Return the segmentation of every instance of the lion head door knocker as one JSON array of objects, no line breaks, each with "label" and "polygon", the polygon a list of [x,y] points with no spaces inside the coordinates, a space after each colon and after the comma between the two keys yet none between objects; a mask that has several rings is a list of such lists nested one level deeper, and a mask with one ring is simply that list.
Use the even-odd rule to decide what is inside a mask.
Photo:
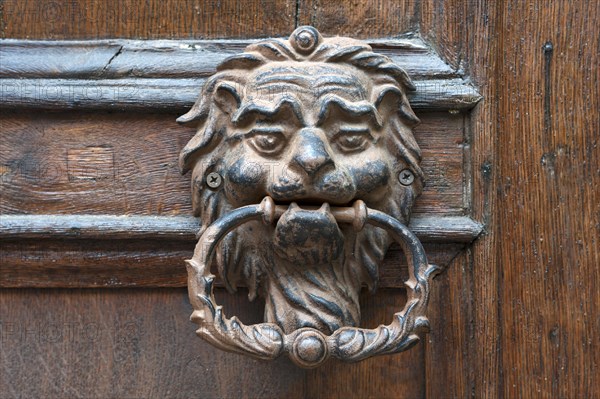
[{"label": "lion head door knocker", "polygon": [[[431,278],[436,268],[428,263],[420,242],[406,227],[413,203],[422,190],[423,173],[419,165],[420,151],[411,130],[419,121],[407,101],[406,90],[416,90],[406,72],[387,57],[373,52],[370,46],[351,38],[324,38],[312,27],[299,27],[288,40],[273,39],[249,45],[243,53],[229,58],[218,66],[216,74],[209,78],[193,108],[177,122],[199,121],[197,133],[180,153],[182,172],[192,171],[193,210],[201,219],[201,235],[192,259],[187,261],[189,296],[194,309],[191,320],[200,326],[196,333],[217,347],[261,359],[273,359],[286,352],[299,367],[316,367],[331,356],[347,361],[357,361],[375,355],[401,352],[419,341],[418,333],[429,327],[425,314]],[[377,285],[378,269],[392,240],[399,242],[409,263],[408,299],[404,309],[394,315],[391,324],[372,329],[360,328],[359,293],[363,285],[373,290]],[[250,301],[259,296],[265,299],[265,323],[245,325],[236,317],[227,318],[212,294],[215,277],[209,269],[213,260],[226,287],[232,292],[242,283],[248,287]]]}]

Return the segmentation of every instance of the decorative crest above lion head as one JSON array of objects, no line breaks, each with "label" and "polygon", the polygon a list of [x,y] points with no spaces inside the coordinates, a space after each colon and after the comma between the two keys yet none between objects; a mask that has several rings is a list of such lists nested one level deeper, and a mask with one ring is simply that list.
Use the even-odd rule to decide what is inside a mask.
[{"label": "decorative crest above lion head", "polygon": [[[330,333],[344,326],[357,326],[360,321],[359,292],[363,284],[374,290],[378,279],[378,268],[391,241],[386,232],[370,225],[358,232],[347,226],[338,226],[329,211],[329,206],[347,206],[360,199],[370,208],[380,210],[407,224],[413,202],[421,192],[423,174],[420,167],[420,151],[411,130],[419,121],[411,109],[405,93],[415,88],[405,71],[384,55],[374,53],[370,46],[350,38],[323,38],[313,27],[299,27],[288,40],[271,39],[250,45],[242,53],[226,59],[206,82],[196,105],[177,122],[198,122],[198,131],[181,152],[180,163],[183,172],[192,171],[193,210],[201,219],[202,231],[224,214],[242,206],[259,203],[267,195],[278,204],[291,205],[275,227],[253,221],[228,234],[219,247],[216,260],[220,274],[228,289],[235,290],[241,283],[248,286],[251,301],[258,295],[266,298],[265,319],[277,323],[286,333],[302,327],[311,327]],[[416,178],[409,186],[398,184],[398,174],[408,168]],[[211,172],[222,176],[222,184],[212,189],[205,181]]]}]

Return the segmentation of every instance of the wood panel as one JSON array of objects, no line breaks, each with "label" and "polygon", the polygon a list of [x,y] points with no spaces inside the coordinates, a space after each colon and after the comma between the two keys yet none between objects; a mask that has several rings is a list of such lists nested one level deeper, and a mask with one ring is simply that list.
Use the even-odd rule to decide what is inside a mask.
[{"label": "wood panel", "polygon": [[[474,366],[478,356],[488,357],[484,348],[480,349],[474,346],[475,328],[473,316],[476,300],[473,296],[473,276],[474,272],[471,261],[470,249],[458,253],[446,270],[435,279],[428,309],[428,316],[432,323],[431,332],[425,336],[425,367],[427,396],[433,398],[462,398],[470,396],[477,397],[474,381],[477,370]],[[492,381],[495,385],[498,381]]]},{"label": "wood panel", "polygon": [[[177,163],[179,151],[194,133],[195,128],[178,126],[174,121],[177,115],[76,113],[37,113],[33,119],[30,113],[16,113],[4,112],[0,118],[0,153],[1,181],[0,211],[4,214],[66,214],[191,215],[189,177],[180,175]],[[438,113],[421,113],[422,124],[417,127],[415,135],[423,152],[424,170],[428,177],[424,192],[415,205],[415,214],[464,215],[465,189],[463,162],[465,147],[462,114]]]},{"label": "wood panel", "polygon": [[[194,335],[195,326],[188,320],[191,310],[185,289],[142,290],[4,290],[0,292],[0,328],[2,347],[0,382],[5,397],[187,397],[200,395],[204,398],[233,397],[245,398],[270,397],[302,398],[309,397],[346,396],[396,398],[399,391],[408,397],[424,396],[423,345],[398,355],[380,357],[353,364],[347,364],[333,360],[317,370],[300,370],[286,358],[271,362],[262,362],[240,355],[224,353]],[[403,306],[406,297],[401,292],[382,290],[375,296],[362,296],[363,325],[370,327],[389,322],[393,313]],[[218,301],[224,304],[226,313],[240,315],[243,321],[250,323],[260,320],[262,308],[248,304],[242,293],[233,297],[216,292]]]},{"label": "wood panel", "polygon": [[[485,40],[491,36],[479,35],[488,29],[486,25],[494,11],[492,5],[485,2],[478,4],[456,0],[437,1],[433,0],[426,0],[421,2],[420,19],[420,32],[425,39],[450,66],[456,69],[467,68],[466,55],[475,49],[469,46],[475,35],[481,40]],[[478,32],[467,31],[468,27],[472,27],[475,22],[475,18],[480,18],[486,24],[478,26]],[[478,9],[484,13],[476,15]]]},{"label": "wood panel", "polygon": [[493,209],[504,205],[496,199],[498,172],[496,150],[502,131],[499,126],[498,98],[502,96],[502,59],[498,57],[503,22],[498,12],[502,2],[483,1],[477,2],[424,0],[422,4],[420,30],[422,35],[444,60],[455,67],[462,68],[479,90],[483,99],[469,115],[466,124],[466,141],[470,147],[471,162],[468,174],[472,182],[472,200],[470,208],[472,216],[486,226],[483,234],[474,242],[470,253],[458,255],[448,267],[446,273],[438,277],[439,289],[432,293],[431,305],[432,331],[427,337],[426,356],[426,388],[429,397],[479,397],[494,398],[502,396],[504,368],[502,362],[502,352],[512,350],[502,345],[501,287],[499,276],[502,267],[519,267],[513,264],[505,264],[499,260],[496,246],[499,239],[493,229],[501,223],[513,223],[512,219],[503,222],[497,219]]},{"label": "wood panel", "polygon": [[[497,54],[500,44],[502,21],[498,12],[500,1],[470,2],[468,9],[461,21],[446,16],[447,20],[441,26],[447,27],[438,41],[441,48],[445,48],[444,40],[449,40],[453,43],[463,43],[455,59],[462,59],[465,71],[477,86],[486,100],[470,114],[466,129],[471,145],[471,155],[472,199],[471,214],[487,227],[481,238],[474,242],[468,258],[457,258],[457,263],[450,265],[471,274],[472,288],[472,298],[471,313],[467,313],[461,323],[440,325],[441,329],[454,328],[469,332],[471,337],[466,345],[468,360],[468,371],[462,370],[456,373],[435,376],[430,373],[427,388],[434,395],[440,392],[438,386],[444,381],[457,387],[457,396],[471,396],[493,398],[502,397],[503,377],[502,350],[511,350],[501,345],[502,326],[499,276],[502,267],[513,267],[499,261],[496,245],[499,238],[493,231],[501,222],[495,217],[494,208],[504,205],[496,199],[497,182],[502,178],[496,167],[498,160],[496,149],[501,138],[498,123],[501,117],[498,113],[497,100],[501,93],[501,69],[503,61]],[[454,288],[460,285],[462,276],[448,273],[448,279]],[[464,2],[446,2],[448,7],[460,7]],[[471,377],[461,385],[465,374]],[[423,32],[433,28],[430,24]]]},{"label": "wood panel", "polygon": [[[176,163],[178,152],[195,130],[174,124],[175,115],[84,113],[38,113],[34,119],[27,113],[6,112],[1,120],[0,164],[2,168],[0,211],[5,215],[1,222],[2,248],[1,287],[63,287],[184,286],[186,277],[180,263],[192,253],[197,222],[191,223],[188,218],[191,212],[188,176],[181,176]],[[422,122],[415,133],[424,155],[423,167],[427,176],[426,188],[415,207],[413,228],[424,241],[449,243],[428,246],[430,261],[444,267],[466,243],[479,235],[481,226],[467,218],[458,217],[467,209],[469,190],[465,173],[468,162],[468,146],[465,142],[464,115],[442,112],[420,114]],[[406,268],[403,257],[395,249],[382,269],[381,287],[403,287]],[[124,219],[109,215],[137,215],[141,217]],[[30,214],[28,219],[7,216]],[[67,238],[76,238],[76,242],[61,242]]]},{"label": "wood panel", "polygon": [[[438,316],[439,324],[434,324],[426,347],[427,391],[430,396],[521,397],[596,397],[600,395],[596,382],[600,360],[598,351],[591,349],[599,339],[600,290],[598,284],[600,213],[599,203],[600,151],[598,147],[598,74],[600,33],[597,26],[598,8],[586,1],[532,3],[494,2],[423,1],[421,32],[450,64],[463,67],[477,85],[484,99],[471,115],[470,128],[473,159],[473,216],[487,225],[487,232],[473,245],[472,256],[460,255],[441,278],[447,279],[449,292],[470,285],[465,275],[452,273],[457,268],[472,275],[473,294],[442,301],[441,308],[433,307],[452,315],[452,320]],[[444,358],[458,367],[454,370],[434,366]],[[456,308],[462,308],[468,314],[456,316]]]},{"label": "wood panel", "polygon": [[115,2],[111,0],[82,0],[66,1],[44,0],[4,0],[1,7],[0,24],[2,37],[40,39],[91,39],[121,37],[125,38],[146,39],[245,37],[265,37],[289,34],[295,28],[296,14],[296,0],[252,0],[248,1],[226,0],[217,1],[209,0],[198,0],[180,1],[174,0],[144,1],[126,0]]},{"label": "wood panel", "polygon": [[[316,370],[306,372],[292,368],[284,359],[268,366],[239,356],[223,354],[195,338],[187,318],[189,310],[184,292],[139,290],[69,291],[17,291],[8,306],[16,302],[25,304],[14,308],[14,314],[24,314],[26,309],[42,309],[41,303],[51,304],[53,309],[65,309],[78,316],[92,308],[93,314],[101,313],[108,324],[115,326],[114,331],[129,330],[118,327],[138,320],[144,309],[153,309],[153,317],[142,316],[148,333],[133,341],[138,345],[131,350],[118,345],[122,340],[117,339],[94,342],[96,349],[88,348],[91,344],[62,345],[63,354],[56,353],[54,343],[42,342],[47,335],[43,332],[40,344],[26,350],[28,341],[12,342],[8,356],[13,384],[8,387],[32,396],[68,392],[81,396],[188,396],[202,392],[205,397],[225,396],[254,397],[424,397],[429,392],[431,370],[442,368],[450,383],[464,367],[453,368],[449,354],[463,351],[460,329],[466,316],[460,307],[465,301],[459,291],[468,288],[446,281],[441,291],[432,298],[432,316],[442,321],[434,336],[435,340],[454,328],[451,339],[437,345],[438,360],[444,363],[440,366],[424,361],[424,352],[429,346],[419,345],[406,353],[374,359],[354,365],[331,362]],[[469,210],[468,168],[454,169],[470,156],[462,115],[441,113],[421,116],[424,141],[431,142],[431,148],[423,144],[426,173],[431,177],[426,190],[439,193],[438,199],[427,202],[428,196],[423,196],[423,212],[436,215],[435,209],[442,209],[440,214],[462,215]],[[311,23],[327,34],[348,34],[360,37],[388,37],[414,31],[421,11],[419,2],[333,3],[299,1],[298,24]],[[403,299],[402,291],[382,292],[362,305],[365,312],[378,313],[380,317],[366,316],[365,324],[373,327],[388,320],[390,314],[401,306]],[[110,158],[103,147],[93,145],[71,154],[75,161],[100,155],[94,165],[105,165]],[[108,353],[93,372],[99,377],[91,380],[90,365],[72,369],[62,358],[74,360],[74,368],[81,362],[76,350],[92,358],[100,352]],[[444,264],[454,257],[462,246],[434,244],[427,247],[431,262],[442,262],[435,256],[445,253]],[[76,256],[90,253],[90,247],[73,248],[77,241],[55,244],[61,260],[66,252]],[[419,87],[421,93],[434,93],[427,101],[438,101],[443,98],[443,82],[432,81]],[[240,305],[238,300],[222,300],[238,314],[257,319],[261,311]],[[382,276],[382,285],[405,278],[404,267],[386,267]],[[71,326],[70,318],[56,311],[50,314],[32,314],[32,320],[58,320]],[[148,273],[148,269],[116,257],[116,262],[136,275]],[[24,375],[25,365],[46,364],[46,375]],[[92,183],[93,173],[79,166],[77,183]],[[79,133],[80,137],[87,136],[94,126],[104,126],[101,120],[95,120]],[[63,27],[66,38],[84,38],[71,27]],[[53,272],[41,273],[25,276],[25,280],[53,277]],[[180,268],[166,267],[156,276],[166,278]],[[52,255],[55,251],[34,251],[27,247],[19,253]],[[441,63],[444,71],[437,73],[441,79],[456,73]],[[168,206],[159,214],[170,215],[186,214],[187,210],[173,212]],[[462,100],[458,97],[444,106],[455,110]],[[392,252],[388,262],[402,262],[399,252]],[[45,258],[35,264],[52,269],[52,262]],[[154,31],[143,36],[138,28],[133,37],[158,37]],[[463,317],[448,317],[448,302],[457,307],[451,314]],[[436,120],[434,129],[426,130],[429,117]],[[106,174],[97,173],[97,183],[106,182]],[[129,131],[126,123],[121,123],[114,131]],[[154,382],[167,379],[164,390]],[[141,13],[139,25],[145,24],[148,17]],[[150,208],[138,214],[153,214],[157,210]],[[121,355],[114,362],[110,354],[117,351]],[[99,274],[108,281],[115,275]],[[120,360],[129,371],[124,376]],[[157,124],[166,133],[176,132]],[[53,93],[50,81],[43,85]],[[448,117],[451,121],[447,131],[444,127]],[[157,91],[166,91],[168,86],[160,86]],[[143,386],[139,381],[152,376]],[[156,254],[155,259],[165,259],[164,255]],[[14,316],[22,327],[21,316]],[[52,366],[63,365],[62,372]],[[454,206],[444,209],[449,200]],[[444,274],[448,280],[456,275]],[[178,370],[177,375],[167,370]],[[132,260],[141,260],[137,254]],[[32,38],[35,30],[29,29]],[[383,47],[377,51],[388,51]],[[46,39],[48,35],[37,36]]]},{"label": "wood panel", "polygon": [[[148,79],[153,78],[186,78],[190,79],[207,77],[215,73],[217,65],[232,55],[239,54],[248,46],[263,39],[180,40],[132,40],[118,39],[96,40],[61,40],[57,41],[4,39],[0,51],[3,61],[0,67],[0,78],[10,78],[85,79],[89,80],[116,79],[131,77]],[[428,44],[418,37],[405,38],[369,39],[364,41],[377,52],[386,55],[401,66],[413,80],[455,79],[461,77],[460,73],[448,65],[432,50]],[[286,38],[293,32],[287,32]]]},{"label": "wood panel", "polygon": [[[298,1],[297,22],[276,7],[267,27],[263,23],[236,25],[231,21],[262,18],[252,1],[234,17],[227,12],[193,26],[186,22],[191,13],[174,16],[165,10],[164,24],[143,10],[120,28],[107,17],[103,23],[71,21],[66,16],[43,18],[27,11],[51,2],[4,1],[0,26],[2,37],[61,38],[96,38],[221,37],[220,27],[233,37],[289,34],[296,24],[310,23],[327,33],[390,37],[417,30],[453,69],[468,75],[485,98],[466,118],[462,155],[473,161],[463,174],[472,178],[473,198],[465,198],[463,211],[486,224],[486,233],[475,242],[470,252],[457,255],[444,274],[436,279],[430,309],[432,329],[426,344],[403,354],[349,366],[332,364],[311,372],[310,378],[282,360],[262,370],[262,364],[240,357],[221,354],[196,340],[191,355],[182,349],[191,332],[187,321],[169,316],[183,308],[186,315],[190,312],[183,291],[33,291],[4,291],[6,311],[20,326],[32,320],[69,320],[65,315],[73,308],[78,316],[92,309],[114,326],[128,314],[143,315],[149,333],[135,350],[120,350],[119,340],[106,340],[96,348],[88,342],[69,346],[40,340],[33,346],[26,340],[12,343],[3,358],[10,394],[47,395],[63,388],[73,396],[97,396],[98,392],[113,392],[113,396],[155,396],[194,395],[206,387],[207,396],[262,396],[323,397],[321,386],[328,386],[330,396],[383,397],[598,397],[600,309],[599,275],[600,217],[598,123],[598,82],[599,10],[596,3],[583,0],[535,2],[432,0],[413,2],[337,2]],[[108,360],[115,353],[127,353],[123,366]],[[13,325],[2,323],[3,337],[13,337]],[[207,382],[219,369],[225,375],[209,387]],[[160,9],[157,1],[148,1],[140,10]],[[161,376],[167,389],[156,388],[154,375]],[[214,359],[216,367],[199,365],[202,359]],[[144,306],[154,311],[152,319],[138,310]],[[89,355],[82,365],[77,350]],[[73,360],[79,361],[79,369],[69,368]],[[3,180],[9,171],[3,163]],[[123,392],[128,383],[133,390]],[[53,305],[46,314],[45,304]]]},{"label": "wood panel", "polygon": [[[0,287],[134,287],[182,287],[186,285],[186,274],[182,260],[191,258],[197,240],[196,235],[199,228],[199,221],[192,217],[122,216],[100,215],[93,216],[55,215],[3,215],[0,221]],[[425,245],[429,261],[444,269],[463,247],[473,241],[481,232],[482,226],[466,217],[426,217],[413,218],[409,227]],[[394,244],[380,270],[379,287],[403,287],[408,277],[407,264],[399,248]]]},{"label": "wood panel", "polygon": [[505,396],[599,397],[600,353],[597,346],[600,341],[600,194],[600,118],[599,53],[600,33],[598,26],[600,11],[597,3],[585,1],[571,2],[554,1],[536,4],[506,2],[502,9],[502,40],[498,54],[502,61],[502,95],[499,99],[498,160],[498,205],[494,209],[498,222],[494,229],[498,242],[496,250],[500,259],[502,332],[503,390]]},{"label": "wood panel", "polygon": [[[92,287],[118,288],[123,287],[184,287],[187,283],[187,274],[183,260],[192,258],[195,242],[168,241],[163,239],[129,240],[64,240],[47,238],[32,240],[1,240],[0,262],[0,287],[65,287],[69,288]],[[403,288],[408,276],[407,264],[399,247],[393,245],[380,270],[379,286],[385,288]],[[432,243],[425,245],[429,262],[444,268],[466,244],[454,243],[436,244]]]},{"label": "wood panel", "polygon": [[388,37],[402,35],[409,35],[418,29],[420,5],[418,1],[398,1],[380,0],[364,1],[344,0],[338,1],[307,0],[298,2],[298,25],[312,25],[326,35],[332,35],[349,36],[359,38]]}]

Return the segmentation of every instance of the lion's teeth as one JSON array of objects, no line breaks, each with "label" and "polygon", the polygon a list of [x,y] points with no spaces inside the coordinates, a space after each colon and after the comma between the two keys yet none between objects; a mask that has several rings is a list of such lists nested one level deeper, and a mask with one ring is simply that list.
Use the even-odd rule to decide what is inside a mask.
[{"label": "lion's teeth", "polygon": [[324,213],[330,213],[330,207],[329,203],[326,202],[321,205],[321,206],[318,210],[319,212]]}]

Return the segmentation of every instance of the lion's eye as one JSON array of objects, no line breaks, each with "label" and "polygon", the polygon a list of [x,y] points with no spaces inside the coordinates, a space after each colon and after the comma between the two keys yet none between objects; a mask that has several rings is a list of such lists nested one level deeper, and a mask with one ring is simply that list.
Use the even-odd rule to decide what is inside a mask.
[{"label": "lion's eye", "polygon": [[250,133],[250,142],[253,148],[260,153],[268,155],[276,155],[282,150],[285,145],[285,137],[280,129],[261,129],[252,130]]},{"label": "lion's eye", "polygon": [[349,130],[341,130],[335,139],[337,146],[344,152],[353,152],[360,151],[367,147],[371,138],[371,136],[368,129],[361,129],[353,130],[347,129]]}]

